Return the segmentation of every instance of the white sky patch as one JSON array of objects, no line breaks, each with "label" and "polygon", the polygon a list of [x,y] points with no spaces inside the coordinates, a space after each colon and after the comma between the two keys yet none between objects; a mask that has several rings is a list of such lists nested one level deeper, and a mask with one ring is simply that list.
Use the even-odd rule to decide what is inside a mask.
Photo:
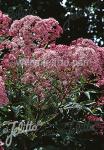
[{"label": "white sky patch", "polygon": [[65,4],[67,0],[63,0],[61,4],[64,8],[66,5]]},{"label": "white sky patch", "polygon": [[29,2],[31,2],[31,0],[26,0]]}]

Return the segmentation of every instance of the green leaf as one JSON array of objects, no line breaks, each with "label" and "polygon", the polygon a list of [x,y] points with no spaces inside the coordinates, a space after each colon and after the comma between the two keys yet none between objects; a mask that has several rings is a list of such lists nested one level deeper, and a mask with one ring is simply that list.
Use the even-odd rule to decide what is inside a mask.
[{"label": "green leaf", "polygon": [[89,100],[90,100],[91,97],[89,92],[88,91],[84,92],[84,93]]}]

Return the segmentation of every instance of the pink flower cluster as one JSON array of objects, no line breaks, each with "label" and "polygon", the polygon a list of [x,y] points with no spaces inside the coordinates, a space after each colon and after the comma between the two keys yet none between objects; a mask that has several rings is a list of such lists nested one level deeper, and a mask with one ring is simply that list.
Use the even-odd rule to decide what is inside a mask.
[{"label": "pink flower cluster", "polygon": [[104,120],[100,117],[99,117],[92,115],[87,115],[86,118],[86,120],[93,122],[102,122]]},{"label": "pink flower cluster", "polygon": [[4,82],[1,76],[0,77],[0,106],[2,106],[8,104],[9,101],[6,93]]},{"label": "pink flower cluster", "polygon": [[[20,79],[22,83],[35,85],[36,86],[32,89],[40,98],[45,98],[45,91],[46,89],[51,90],[53,90],[53,88],[57,88],[55,90],[60,99],[65,99],[70,93],[71,89],[76,83],[80,78],[82,75],[86,78],[93,74],[99,79],[102,74],[103,71],[101,66],[99,62],[99,54],[95,48],[90,46],[78,45],[71,44],[70,46],[62,45],[57,45],[53,44],[49,46],[51,47],[49,48],[34,48],[33,52],[29,51],[29,49],[21,51],[20,52],[17,48],[17,51],[11,50],[11,53],[6,55],[5,56],[2,62],[2,64],[3,68],[8,69],[16,70],[16,67],[24,65],[23,66],[24,70],[24,74]],[[54,80],[58,81],[57,87],[54,87],[53,83],[53,79]],[[89,41],[86,39],[80,39],[83,41]],[[15,79],[17,78],[15,74]],[[94,42],[93,45],[94,47]]]},{"label": "pink flower cluster", "polygon": [[52,18],[46,19],[40,19],[42,18],[35,16],[29,15],[19,20],[14,21],[9,31],[10,34],[13,38],[12,43],[14,47],[18,46],[20,50],[21,46],[23,49],[27,48],[31,50],[37,47],[43,47],[50,43],[55,42],[56,38],[60,37],[60,36],[63,31],[59,24],[56,20]]},{"label": "pink flower cluster", "polygon": [[104,96],[101,96],[97,101],[97,105],[100,106],[104,106]]},{"label": "pink flower cluster", "polygon": [[0,11],[0,36],[8,36],[11,23],[11,18],[7,17],[9,16],[4,14]]},{"label": "pink flower cluster", "polygon": [[[72,42],[69,46],[65,45],[56,45],[55,42],[56,38],[60,37],[60,36],[63,31],[59,24],[56,20],[52,18],[46,19],[42,19],[36,16],[29,15],[21,19],[14,21],[11,26],[8,34],[12,37],[11,41],[3,41],[4,47],[7,47],[10,51],[10,53],[5,55],[2,61],[2,66],[5,74],[8,69],[13,71],[12,75],[14,80],[19,80],[25,84],[31,84],[33,88],[32,92],[36,93],[42,99],[47,96],[46,90],[53,91],[54,89],[58,98],[59,95],[59,99],[65,99],[69,95],[72,88],[80,78],[82,76],[88,79],[90,75],[96,76],[96,82],[100,83],[100,80],[103,80],[104,72],[104,58],[103,60],[104,52],[104,48],[101,48],[91,41],[91,40],[80,38],[77,40]],[[23,69],[23,74],[19,79],[16,70],[21,66]],[[57,82],[57,86],[53,84],[54,80],[58,81]]]},{"label": "pink flower cluster", "polygon": [[[40,17],[29,15],[19,20],[14,21],[9,30],[11,19],[0,12],[0,18],[2,18],[0,22],[2,24],[0,27],[0,36],[10,35],[12,39],[10,40],[5,39],[0,45],[0,49],[7,48],[9,49],[9,53],[4,56],[1,63],[2,67],[0,67],[0,107],[7,104],[9,102],[5,88],[5,81],[10,80],[15,83],[19,81],[20,82],[28,87],[29,84],[29,87],[28,91],[33,94],[33,93],[37,96],[38,100],[43,102],[47,98],[52,100],[50,94],[56,96],[58,100],[63,101],[69,96],[73,88],[77,83],[81,76],[89,80],[91,74],[96,77],[96,84],[101,87],[104,86],[104,49],[96,45],[93,41],[86,39],[80,38],[74,41],[69,45],[56,45],[55,42],[56,38],[60,37],[63,31],[59,24],[56,20],[52,18],[46,19],[41,19]],[[103,123],[103,119],[94,115],[87,115],[85,120],[92,122],[99,122]],[[102,95],[96,102],[96,106],[104,106],[104,96]],[[100,123],[93,128],[99,129],[99,132],[103,133],[103,129]],[[22,68],[22,75],[18,74],[19,68]],[[7,72],[12,72],[11,76],[7,76]],[[2,70],[3,67],[3,72]]]},{"label": "pink flower cluster", "polygon": [[89,121],[93,123],[96,123],[92,126],[93,128],[94,129],[98,132],[96,133],[100,135],[100,136],[104,135],[104,120],[100,117],[98,117],[94,115],[88,115],[85,117],[87,121]]},{"label": "pink flower cluster", "polygon": [[[75,57],[74,63],[73,63],[75,67],[76,74],[80,73],[78,74],[80,75],[89,77],[88,76],[92,74],[93,74],[98,77],[102,75],[102,71],[103,71],[101,66],[99,62],[100,60],[99,56],[99,52],[97,51],[97,47],[95,50],[96,44],[94,47],[94,44],[92,41],[85,39],[78,39],[78,41],[82,40],[80,41],[84,44],[80,45],[82,44],[78,44],[80,43],[71,46],[73,50],[73,54]],[[88,46],[88,41],[91,42],[92,42],[91,44],[90,45],[90,42]],[[86,45],[87,42],[87,47]],[[92,43],[93,43],[93,47],[92,44]]]},{"label": "pink flower cluster", "polygon": [[102,79],[98,81],[96,85],[99,86],[104,86],[104,78],[102,78]]}]

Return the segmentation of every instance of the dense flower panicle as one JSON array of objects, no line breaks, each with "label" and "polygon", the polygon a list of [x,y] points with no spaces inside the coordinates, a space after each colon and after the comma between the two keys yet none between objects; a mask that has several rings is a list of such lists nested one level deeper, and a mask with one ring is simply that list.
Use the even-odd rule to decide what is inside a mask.
[{"label": "dense flower panicle", "polygon": [[3,69],[7,69],[14,68],[16,65],[16,60],[17,58],[15,54],[11,53],[9,54],[5,54],[5,55],[2,61],[1,62]]},{"label": "dense flower panicle", "polygon": [[71,43],[72,46],[76,46],[77,47],[78,46],[90,48],[94,49],[96,53],[97,56],[98,54],[99,62],[99,63],[102,69],[102,77],[104,73],[104,47],[100,47],[95,44],[92,40],[88,39],[87,39],[80,38],[76,40]]},{"label": "dense flower panicle", "polygon": [[95,84],[100,87],[104,86],[104,78],[103,78],[99,80],[97,80],[99,81]]},{"label": "dense flower panicle", "polygon": [[97,85],[100,87],[104,87],[104,47],[100,47],[98,48],[99,56],[99,64],[101,65],[102,71],[102,75],[100,79],[98,80]]},{"label": "dense flower panicle", "polygon": [[9,31],[9,34],[14,37],[14,36],[18,36],[23,37],[23,34],[25,30],[26,30],[31,33],[31,28],[33,28],[35,26],[36,22],[40,21],[42,19],[40,17],[29,15],[27,15],[27,16],[19,20],[16,20],[13,22]]},{"label": "dense flower panicle", "polygon": [[0,77],[0,106],[2,106],[8,104],[9,101],[6,93],[4,82],[1,76]]},{"label": "dense flower panicle", "polygon": [[[24,75],[22,80],[25,84],[31,81],[31,83],[35,83],[34,82],[38,84],[41,80],[41,84],[43,83],[42,79],[45,78],[51,83],[51,87],[53,86],[51,82],[53,78],[54,79],[58,80],[58,84],[60,91],[61,94],[62,90],[65,92],[66,96],[67,97],[70,92],[72,86],[77,82],[81,75],[87,77],[92,74],[94,74],[97,76],[99,76],[101,72],[101,66],[99,65],[99,61],[98,56],[95,51],[94,49],[85,47],[78,46],[76,47],[72,46],[58,45],[54,45],[50,47],[52,48],[45,49],[39,48],[34,50],[32,58],[30,58],[30,60],[32,59],[33,61],[33,63],[28,64],[24,63],[24,65],[29,71],[31,70],[36,75],[31,74],[31,72]],[[46,76],[46,72],[47,74],[49,76]],[[63,89],[62,89],[59,87],[63,87]],[[40,76],[41,78],[41,79],[39,78]],[[38,75],[38,79],[37,77]]]},{"label": "dense flower panicle", "polygon": [[96,122],[103,122],[103,119],[100,117],[98,117],[94,115],[89,115],[85,116],[85,117],[87,121]]},{"label": "dense flower panicle", "polygon": [[1,51],[6,48],[7,48],[8,42],[7,38],[9,35],[9,29],[12,22],[12,21],[11,17],[10,19],[9,16],[4,14],[0,11],[0,51]]},{"label": "dense flower panicle", "polygon": [[79,46],[92,48],[96,50],[98,48],[99,48],[93,41],[89,39],[79,38],[76,40],[72,41],[71,45],[74,45]]},{"label": "dense flower panicle", "polygon": [[[76,76],[85,75],[85,76],[89,76],[91,74],[95,74],[97,77],[97,75],[101,76],[102,74],[102,68],[99,62],[99,54],[96,53],[96,50],[91,47],[89,47],[82,45],[72,45],[68,47],[69,46],[63,45],[59,45],[57,46],[53,46],[52,49],[54,49],[54,50],[59,52],[62,56],[62,57],[64,56],[62,52],[63,50],[65,54],[66,52],[66,55],[68,59],[67,58],[69,65],[70,63],[72,67],[75,72]],[[70,53],[68,56],[67,51],[71,52]],[[68,57],[69,55],[71,59],[72,58],[71,62],[70,59]],[[64,60],[66,59],[65,57]]]},{"label": "dense flower panicle", "polygon": [[[72,100],[71,103],[76,105],[77,103],[81,110],[81,111],[84,116],[82,120],[82,114],[81,116],[82,121],[88,121],[92,124],[95,124],[91,127],[96,130],[99,135],[104,135],[104,119],[100,113],[96,116],[97,110],[102,113],[104,104],[104,97],[103,93],[104,81],[104,48],[96,45],[93,41],[86,39],[80,38],[74,41],[69,45],[56,44],[55,40],[59,37],[63,31],[59,24],[56,20],[52,18],[46,19],[41,19],[40,17],[29,15],[19,20],[14,21],[9,30],[9,27],[11,19],[4,15],[0,11],[0,29],[1,41],[0,46],[1,54],[4,52],[3,49],[7,52],[3,57],[0,63],[0,108],[9,103],[8,95],[11,99],[10,98],[10,102],[15,102],[16,100],[16,104],[23,103],[23,107],[29,104],[31,108],[35,108],[40,111],[54,105],[61,108],[59,104],[65,104],[70,110],[70,104],[66,105],[67,100]],[[83,92],[86,90],[86,85],[89,86],[89,83],[93,83],[97,85],[102,90],[102,94],[100,98],[94,99],[94,102],[89,103],[89,100],[83,103],[83,94],[86,94],[87,99],[88,94]],[[3,148],[3,144],[0,140],[0,150],[4,150]],[[79,115],[80,110],[78,107],[78,113],[73,114],[73,116],[77,114]],[[92,89],[91,97],[95,93]],[[76,113],[77,107],[75,108],[73,104],[72,107],[74,108]],[[61,105],[63,109],[67,109],[62,105]],[[92,111],[92,112],[96,114],[88,114]],[[10,38],[5,37],[9,34]],[[94,75],[94,81],[91,75]],[[24,102],[25,99],[29,101],[29,103],[26,101]],[[38,119],[37,114],[35,119]],[[31,116],[32,112],[28,115]],[[6,29],[4,30],[3,25]],[[98,94],[96,91],[96,96]],[[90,94],[90,91],[87,93]],[[82,98],[82,101],[79,100]],[[88,102],[88,105],[85,104]],[[8,94],[6,92],[7,89]],[[85,108],[84,111],[82,109]],[[85,113],[88,115],[84,115]]]},{"label": "dense flower panicle", "polygon": [[99,98],[96,103],[97,103],[98,106],[104,106],[104,96],[103,96]]},{"label": "dense flower panicle", "polygon": [[[72,51],[64,50],[60,51],[50,50],[52,49],[36,48],[30,57],[26,54],[21,57],[20,57],[19,53],[13,53],[13,50],[10,54],[6,54],[2,62],[3,69],[12,70],[16,70],[16,66],[17,67],[23,66],[24,70],[24,74],[25,75],[21,76],[21,82],[25,84],[36,84],[34,91],[39,94],[41,94],[37,91],[43,88],[43,90],[42,91],[46,90],[46,89],[50,90],[52,87],[52,79],[56,79],[56,81],[58,77],[59,82],[59,86],[68,87],[64,90],[66,91],[66,89],[71,87],[70,83],[74,82],[75,78],[75,77],[71,71],[71,64],[72,58],[70,52]],[[44,93],[41,93],[42,97],[43,97]],[[67,95],[69,92],[69,90],[67,90]],[[41,87],[43,87],[42,88],[38,88]],[[22,51],[21,53],[23,54]],[[63,58],[63,63],[62,61]],[[67,61],[68,63],[65,62]],[[47,76],[46,74],[47,72]],[[69,87],[68,85],[69,83]]]},{"label": "dense flower panicle", "polygon": [[11,50],[12,46],[12,44],[10,40],[4,39],[0,44],[0,49],[1,51],[5,49]]},{"label": "dense flower panicle", "polygon": [[9,16],[4,14],[0,11],[0,36],[8,36],[9,32],[10,25],[12,20],[10,19],[12,18],[7,17]]},{"label": "dense flower panicle", "polygon": [[43,46],[46,44],[54,42],[56,39],[57,38],[59,38],[61,33],[63,33],[63,31],[61,27],[60,27],[58,22],[54,19],[52,18],[48,18],[50,19],[45,19],[38,22],[36,24],[35,28],[33,29],[34,35],[35,33],[34,40],[37,40],[35,41],[39,42],[40,45]]},{"label": "dense flower panicle", "polygon": [[102,74],[102,69],[99,62],[99,58],[98,55],[94,49],[92,48],[80,46],[77,47],[76,46],[74,50],[73,48],[74,53],[72,54],[75,56],[75,60],[73,60],[73,67],[75,68],[76,74],[81,75],[86,77],[87,75],[87,77],[92,74],[96,75],[97,76],[101,76]]},{"label": "dense flower panicle", "polygon": [[86,78],[93,74],[96,76],[98,81],[102,80],[103,70],[103,65],[101,55],[103,53],[103,49],[99,48],[95,43],[90,40],[81,38],[77,40],[72,42],[70,46],[64,45],[56,45],[55,42],[56,38],[60,37],[60,36],[63,31],[59,24],[55,19],[51,18],[46,19],[42,19],[36,16],[29,15],[21,19],[14,21],[10,28],[9,33],[13,40],[4,41],[2,46],[3,46],[9,49],[10,53],[5,55],[3,59],[2,64],[3,70],[13,70],[13,76],[18,76],[14,71],[21,66],[23,67],[23,73],[20,79],[22,83],[27,84],[36,85],[33,89],[34,91],[43,97],[46,89],[50,90],[54,88],[53,84],[53,80],[57,80],[57,88],[58,94],[62,94],[63,90],[66,98],[69,94],[72,88],[80,78],[82,75]]},{"label": "dense flower panicle", "polygon": [[100,62],[99,60],[99,64],[100,63],[103,70],[103,72],[102,79],[104,76],[104,47],[100,47],[96,50],[98,50]]},{"label": "dense flower panicle", "polygon": [[[23,65],[24,70],[24,74],[21,78],[22,83],[27,84],[34,84],[38,87],[41,83],[41,87],[42,87],[45,81],[50,83],[51,88],[52,90],[53,83],[52,85],[52,80],[54,80],[58,81],[58,84],[60,93],[64,92],[66,96],[66,98],[69,94],[71,89],[76,83],[81,76],[83,76],[86,78],[93,74],[99,79],[102,74],[102,69],[100,64],[99,63],[99,56],[96,52],[96,50],[91,47],[89,47],[78,45],[73,45],[69,46],[63,45],[58,45],[52,44],[51,43],[50,48],[35,48],[34,51],[30,51],[29,47],[25,47],[20,50],[15,46],[14,45],[14,49],[12,49],[11,53],[6,55],[3,60],[2,63],[3,68],[11,68],[18,67],[19,62],[20,64],[19,66]],[[22,54],[22,57],[19,56]],[[38,91],[38,89],[34,91]],[[59,88],[61,87],[63,87],[63,88]],[[44,95],[44,94],[45,93],[41,94]],[[40,92],[40,87],[39,90]],[[42,92],[44,91],[43,89]]]},{"label": "dense flower panicle", "polygon": [[[91,122],[94,123],[96,123],[92,126],[95,131],[97,131],[97,134],[102,135],[104,135],[104,122],[102,118],[103,117],[99,117],[95,115],[86,115],[85,118],[86,120]],[[99,102],[97,103],[99,106],[100,99]],[[100,98],[103,99],[103,98],[104,97]]]},{"label": "dense flower panicle", "polygon": [[33,73],[29,72],[26,72],[23,76],[21,80],[23,83],[27,84],[31,84],[35,82],[36,80],[36,79]]},{"label": "dense flower panicle", "polygon": [[19,20],[14,21],[12,25],[11,26],[10,31],[10,35],[14,37],[13,40],[14,42],[15,40],[15,43],[21,47],[24,47],[24,43],[27,47],[28,45],[30,49],[32,48],[45,46],[47,44],[56,40],[56,38],[60,37],[61,32],[62,34],[62,29],[59,25],[59,24],[56,20],[52,18],[46,19],[42,19],[36,16],[29,15]]}]

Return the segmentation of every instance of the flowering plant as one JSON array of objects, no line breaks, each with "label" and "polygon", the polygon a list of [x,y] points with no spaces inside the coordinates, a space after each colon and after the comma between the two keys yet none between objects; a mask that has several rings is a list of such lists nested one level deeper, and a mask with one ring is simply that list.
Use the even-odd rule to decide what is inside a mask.
[{"label": "flowering plant", "polygon": [[[60,37],[63,32],[62,28],[56,20],[52,18],[42,19],[40,17],[29,15],[19,20],[12,21],[9,17],[0,12],[0,33],[1,37],[0,50],[1,57],[0,72],[0,117],[1,131],[0,133],[2,141],[5,142],[6,137],[11,133],[14,138],[12,145],[5,144],[5,149],[9,149],[10,147],[14,150],[23,149],[31,149],[41,147],[53,146],[57,147],[69,145],[72,142],[73,143],[84,145],[81,143],[82,137],[86,139],[87,138],[83,134],[88,134],[88,140],[94,139],[97,135],[103,138],[104,130],[103,126],[104,124],[104,93],[103,95],[104,87],[104,49],[96,45],[91,40],[80,38],[68,45],[56,45],[56,39]],[[32,121],[37,127],[36,131],[28,134],[26,132],[19,135],[13,135],[9,123],[15,121],[21,122],[22,121]],[[16,132],[18,132],[24,128],[16,126]],[[83,129],[84,124],[88,124],[87,127],[91,130]],[[47,143],[43,141],[47,139]]]}]

